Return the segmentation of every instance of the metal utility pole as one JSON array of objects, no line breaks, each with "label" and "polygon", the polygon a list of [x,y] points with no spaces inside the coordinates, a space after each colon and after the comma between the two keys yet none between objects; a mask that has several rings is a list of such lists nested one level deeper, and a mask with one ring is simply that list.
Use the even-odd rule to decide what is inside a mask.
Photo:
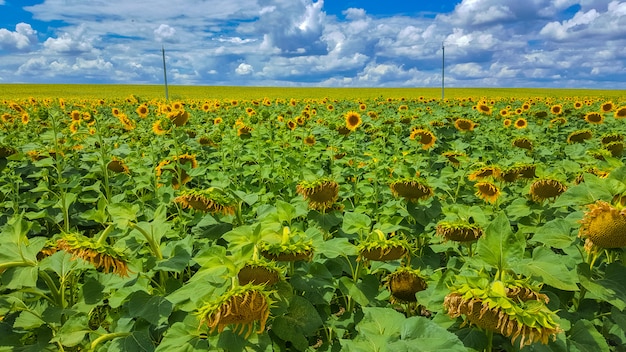
[{"label": "metal utility pole", "polygon": [[441,97],[442,101],[444,99],[445,75],[445,48],[443,40],[442,43],[442,70],[441,89]]},{"label": "metal utility pole", "polygon": [[162,50],[163,66],[164,78],[165,92],[165,96],[166,100],[169,100],[168,93],[168,86],[167,79],[166,68],[165,53],[164,46],[162,46]]}]

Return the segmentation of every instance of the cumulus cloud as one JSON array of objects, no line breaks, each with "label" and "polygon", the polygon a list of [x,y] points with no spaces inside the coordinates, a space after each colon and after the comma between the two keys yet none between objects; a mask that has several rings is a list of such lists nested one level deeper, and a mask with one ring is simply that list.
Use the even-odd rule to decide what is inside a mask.
[{"label": "cumulus cloud", "polygon": [[35,44],[37,41],[37,31],[32,28],[30,24],[25,23],[21,22],[15,26],[15,31],[11,31],[4,28],[0,28],[0,49],[11,49],[24,50]]},{"label": "cumulus cloud", "polygon": [[235,73],[239,75],[249,75],[253,73],[254,71],[252,65],[244,63],[240,63],[235,70]]},{"label": "cumulus cloud", "polygon": [[158,42],[173,42],[175,41],[176,29],[166,24],[160,24],[159,27],[154,30],[154,34],[155,38]]},{"label": "cumulus cloud", "polygon": [[94,48],[92,44],[96,39],[89,34],[84,26],[80,26],[69,32],[65,32],[56,38],[49,37],[43,44],[44,49],[49,53],[58,54],[77,55],[83,53],[90,53]]}]

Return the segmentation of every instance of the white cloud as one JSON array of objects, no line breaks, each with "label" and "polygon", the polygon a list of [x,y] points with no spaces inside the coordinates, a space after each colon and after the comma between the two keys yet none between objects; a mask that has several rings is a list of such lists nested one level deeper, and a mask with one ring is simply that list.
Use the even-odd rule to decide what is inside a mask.
[{"label": "white cloud", "polygon": [[174,38],[175,40],[176,29],[166,24],[160,24],[159,27],[154,30],[154,34],[155,38],[158,42],[171,42],[175,41]]},{"label": "white cloud", "polygon": [[0,49],[14,49],[23,50],[28,48],[32,45],[36,43],[37,39],[37,32],[32,28],[30,24],[24,23],[22,22],[17,24],[14,31],[10,31],[4,28],[0,28]]},{"label": "white cloud", "polygon": [[244,63],[240,63],[235,70],[235,73],[239,75],[248,75],[253,73],[254,71],[252,65]]}]

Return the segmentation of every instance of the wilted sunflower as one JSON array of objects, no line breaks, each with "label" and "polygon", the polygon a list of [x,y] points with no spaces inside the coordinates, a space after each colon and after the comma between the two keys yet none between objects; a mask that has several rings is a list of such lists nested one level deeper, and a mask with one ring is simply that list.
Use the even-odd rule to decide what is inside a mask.
[{"label": "wilted sunflower", "polygon": [[460,166],[460,162],[459,157],[463,157],[467,156],[463,153],[454,151],[450,151],[442,153],[442,156],[446,157],[449,162],[454,166],[456,167]]},{"label": "wilted sunflower", "polygon": [[226,292],[213,301],[206,304],[199,308],[197,314],[200,320],[200,325],[207,323],[210,335],[216,331],[219,333],[223,332],[224,328],[229,325],[234,325],[233,332],[248,338],[254,330],[254,325],[258,320],[258,327],[256,331],[259,334],[264,332],[266,323],[269,316],[272,301],[269,296],[271,292],[267,292],[264,285],[257,285],[250,283],[245,285],[236,287]]},{"label": "wilted sunflower", "polygon": [[551,120],[550,121],[549,127],[551,128],[555,126],[564,126],[567,122],[568,121],[564,118],[562,117],[558,117]]},{"label": "wilted sunflower", "polygon": [[477,189],[475,195],[489,203],[495,203],[501,194],[500,190],[497,186],[490,182],[479,182],[474,185]]},{"label": "wilted sunflower", "polygon": [[596,112],[590,112],[586,114],[585,114],[584,118],[588,123],[595,124],[602,124],[604,120],[604,115],[600,113]]},{"label": "wilted sunflower", "polygon": [[298,230],[291,231],[289,227],[284,227],[282,231],[282,238],[280,242],[276,243],[271,243],[263,241],[258,244],[259,253],[266,259],[277,261],[287,262],[302,261],[300,260],[310,261],[313,257],[314,252],[313,241],[309,239],[300,231]]},{"label": "wilted sunflower", "polygon": [[468,175],[468,179],[471,181],[482,179],[490,177],[494,178],[498,178],[501,172],[500,168],[496,166],[486,166],[474,171]]},{"label": "wilted sunflower", "polygon": [[415,294],[426,289],[427,287],[426,279],[421,273],[419,269],[411,269],[413,268],[403,266],[387,276],[384,280],[384,282],[391,294],[391,299],[392,303],[401,302],[406,302],[408,303],[417,301]]},{"label": "wilted sunflower", "polygon": [[515,121],[514,126],[515,128],[519,129],[523,129],[527,127],[528,125],[528,123],[526,119],[522,118],[519,118]]},{"label": "wilted sunflower", "polygon": [[381,231],[377,229],[369,236],[374,238],[369,238],[360,243],[357,247],[357,249],[360,254],[358,260],[365,258],[366,260],[379,261],[397,260],[403,257],[409,253],[409,246],[407,241],[397,236],[390,236],[389,238]]},{"label": "wilted sunflower", "polygon": [[564,184],[557,180],[548,178],[544,178],[536,181],[531,184],[529,193],[534,201],[541,202],[548,200],[554,200],[564,192],[568,189]]},{"label": "wilted sunflower", "polygon": [[580,143],[584,142],[584,141],[592,138],[592,134],[591,130],[586,129],[584,130],[578,130],[571,133],[570,134],[567,139],[567,143],[571,144],[572,143]]},{"label": "wilted sunflower", "polygon": [[129,173],[129,169],[127,165],[126,165],[124,161],[114,156],[113,156],[110,161],[107,165],[107,169],[117,173],[124,173],[128,174]]},{"label": "wilted sunflower", "polygon": [[514,139],[512,144],[516,147],[529,150],[530,151],[532,151],[533,147],[532,141],[529,138],[525,137],[519,137],[515,139]]},{"label": "wilted sunflower", "polygon": [[487,280],[469,280],[465,283],[451,288],[452,292],[444,298],[444,307],[451,318],[465,316],[464,324],[475,325],[484,330],[498,333],[510,338],[512,342],[520,339],[520,348],[538,342],[546,345],[552,337],[554,341],[558,333],[562,332],[557,322],[558,316],[545,305],[549,300],[547,296],[537,292],[539,287],[530,287],[519,282],[512,285],[506,285],[500,281],[496,281],[490,284]]},{"label": "wilted sunflower", "polygon": [[476,125],[472,120],[463,118],[459,118],[455,121],[454,125],[457,130],[462,131],[473,131]]},{"label": "wilted sunflower", "polygon": [[179,127],[184,125],[188,122],[189,118],[189,113],[185,110],[177,110],[175,109],[174,111],[170,112],[167,116],[170,121],[175,125]]},{"label": "wilted sunflower", "polygon": [[251,127],[244,125],[240,125],[237,130],[237,134],[240,138],[245,139],[250,138],[252,129]]},{"label": "wilted sunflower", "polygon": [[585,248],[590,251],[593,248],[620,248],[626,246],[626,209],[619,203],[614,206],[607,202],[599,200],[593,204],[587,205],[588,209],[585,213],[582,220],[580,221],[581,225],[578,236],[587,240]]},{"label": "wilted sunflower", "polygon": [[624,136],[619,133],[616,132],[612,133],[604,134],[600,139],[602,144],[608,144],[612,142],[620,142],[624,140]]},{"label": "wilted sunflower", "polygon": [[403,178],[394,181],[390,184],[390,188],[394,196],[398,196],[402,197],[406,200],[412,202],[416,202],[420,200],[425,200],[433,196],[434,192],[432,188],[427,185],[421,180],[417,178]]},{"label": "wilted sunflower", "polygon": [[443,237],[447,240],[455,241],[460,242],[468,242],[476,240],[483,235],[483,230],[478,224],[458,221],[456,222],[442,221],[437,224],[436,229],[436,234]]},{"label": "wilted sunflower", "polygon": [[[190,167],[195,169],[198,165],[195,155],[185,154],[180,155],[169,158],[171,159],[166,159],[160,162],[155,169],[157,179],[159,179],[164,171],[168,171],[174,173],[175,175],[172,179],[172,185],[174,189],[178,189],[181,183],[185,184],[191,180],[191,178],[184,169],[181,168],[177,170],[178,165],[173,168],[166,168],[172,161],[176,161],[180,164],[191,164]],[[178,175],[179,171],[181,180],[179,182]]]},{"label": "wilted sunflower", "polygon": [[270,286],[279,282],[281,278],[280,268],[272,261],[253,260],[252,261],[246,262],[244,266],[238,271],[237,276],[239,284],[244,285],[251,283],[257,285],[263,285]]},{"label": "wilted sunflower", "polygon": [[507,182],[514,182],[518,177],[520,173],[519,167],[515,166],[513,166],[506,169],[502,170],[499,179],[504,181]]},{"label": "wilted sunflower", "polygon": [[181,204],[184,208],[193,208],[193,209],[205,212],[209,212],[213,214],[220,213],[225,215],[234,214],[236,209],[236,203],[222,191],[215,188],[210,188],[203,190],[183,190],[180,196],[176,197],[174,201]]},{"label": "wilted sunflower", "polygon": [[426,150],[433,146],[437,139],[434,134],[430,131],[426,129],[418,128],[414,128],[411,132],[409,139],[413,140],[417,139],[420,144],[422,144],[422,149]]},{"label": "wilted sunflower", "polygon": [[346,122],[345,126],[348,130],[353,131],[355,131],[360,124],[362,123],[361,116],[358,112],[352,111],[350,111],[346,113],[345,118],[345,122]]},{"label": "wilted sunflower", "polygon": [[614,113],[614,118],[626,118],[626,106],[622,106],[622,107],[617,108]]},{"label": "wilted sunflower", "polygon": [[620,141],[616,141],[605,144],[603,148],[608,151],[610,152],[612,157],[619,157],[622,155],[624,148],[624,143]]},{"label": "wilted sunflower", "polygon": [[77,233],[65,233],[56,242],[54,249],[59,250],[63,250],[71,254],[75,258],[81,258],[95,266],[98,269],[106,273],[112,272],[123,277],[128,277],[128,269],[127,260],[122,250],[113,247],[105,243],[99,243],[93,239]]},{"label": "wilted sunflower", "polygon": [[310,208],[320,211],[324,211],[331,208],[338,198],[339,187],[338,183],[333,180],[323,178],[311,182],[303,181],[297,185],[296,192],[302,195],[308,202]]}]

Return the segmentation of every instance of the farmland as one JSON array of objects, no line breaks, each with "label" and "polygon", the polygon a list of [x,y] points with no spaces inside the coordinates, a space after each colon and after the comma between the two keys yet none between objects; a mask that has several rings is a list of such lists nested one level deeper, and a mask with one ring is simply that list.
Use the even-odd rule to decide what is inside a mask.
[{"label": "farmland", "polygon": [[626,240],[626,170],[623,153],[626,130],[626,100],[620,91],[565,90],[447,89],[444,101],[438,89],[354,89],[227,87],[170,87],[170,100],[164,100],[162,86],[48,86],[2,85],[0,107],[0,294],[0,349],[127,351],[216,350],[241,351],[402,351],[462,351],[575,350],[622,351],[626,341],[626,278],[624,265]]}]

